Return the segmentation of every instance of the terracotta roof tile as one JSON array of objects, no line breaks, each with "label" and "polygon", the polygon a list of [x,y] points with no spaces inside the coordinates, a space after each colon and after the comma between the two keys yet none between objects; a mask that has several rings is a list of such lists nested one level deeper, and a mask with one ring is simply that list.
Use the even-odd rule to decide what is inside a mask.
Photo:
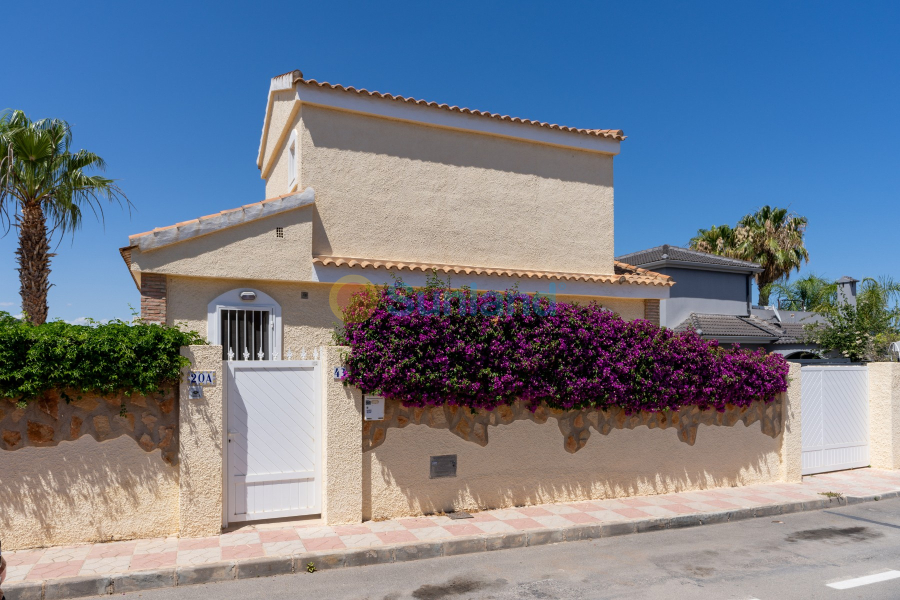
[{"label": "terracotta roof tile", "polygon": [[236,208],[223,210],[218,213],[208,215],[186,221],[140,233],[130,235],[129,240],[133,241],[138,238],[163,231],[200,223],[200,222],[236,212],[243,211],[268,204],[274,202],[293,196],[300,195],[300,191],[295,191],[283,195],[244,205]]},{"label": "terracotta roof tile", "polygon": [[309,86],[329,89],[400,102],[450,111],[469,115],[486,117],[509,122],[546,128],[560,131],[606,138],[620,141],[627,139],[622,130],[606,129],[590,129],[576,128],[504,115],[494,113],[412,98],[336,84],[303,78],[302,74],[293,80],[294,84],[299,83]]},{"label": "terracotta roof tile", "polygon": [[659,286],[671,286],[674,282],[667,276],[619,262],[615,263],[615,273],[605,275],[597,274],[569,273],[542,271],[425,263],[328,256],[318,256],[313,258],[313,263],[325,266],[395,269],[399,270],[428,272],[435,271],[447,274],[483,275],[576,281],[583,281],[595,283],[628,284],[635,284]]}]

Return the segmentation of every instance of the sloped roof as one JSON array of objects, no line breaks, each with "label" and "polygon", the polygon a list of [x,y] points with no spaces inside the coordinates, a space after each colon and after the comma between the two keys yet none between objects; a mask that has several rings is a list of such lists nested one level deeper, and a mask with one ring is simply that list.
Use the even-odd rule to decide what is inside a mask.
[{"label": "sloped roof", "polygon": [[363,89],[311,79],[305,79],[299,69],[273,78],[277,79],[295,73],[291,83],[322,88],[392,101],[422,106],[470,115],[489,118],[521,124],[579,134],[606,138],[621,141],[627,138],[621,129],[593,129],[577,128],[505,115],[429,101]]},{"label": "sloped roof", "polygon": [[667,262],[684,263],[692,263],[700,265],[727,267],[731,269],[743,269],[749,271],[761,271],[762,267],[756,263],[670,245],[662,245],[653,248],[619,256],[615,259],[641,266],[662,264]]},{"label": "sloped roof", "polygon": [[486,275],[558,280],[581,281],[596,283],[652,285],[653,286],[671,286],[674,282],[667,276],[619,262],[614,263],[614,273],[609,275],[540,271],[426,263],[329,256],[315,256],[312,263],[325,266],[370,268],[376,269],[429,272],[435,271],[447,274]]},{"label": "sloped roof", "polygon": [[782,335],[775,343],[776,345],[783,344],[795,344],[806,343],[809,336],[803,323],[782,323],[778,325],[782,331]]},{"label": "sloped roof", "polygon": [[675,328],[675,331],[681,331],[694,330],[699,332],[705,337],[730,337],[767,338],[775,339],[781,336],[768,326],[765,321],[756,317],[749,317],[734,315],[691,313],[687,319]]},{"label": "sloped roof", "polygon": [[310,205],[315,202],[315,191],[309,186],[302,192],[295,192],[219,212],[176,224],[129,236],[131,247],[136,247],[143,251],[157,248],[223,229],[274,215],[292,209]]},{"label": "sloped roof", "polygon": [[757,340],[761,338],[768,338],[772,344],[794,344],[805,343],[807,338],[804,323],[780,323],[775,320],[771,321],[754,316],[691,313],[687,319],[676,327],[674,331],[681,332],[691,330],[698,331],[705,338],[745,338]]}]

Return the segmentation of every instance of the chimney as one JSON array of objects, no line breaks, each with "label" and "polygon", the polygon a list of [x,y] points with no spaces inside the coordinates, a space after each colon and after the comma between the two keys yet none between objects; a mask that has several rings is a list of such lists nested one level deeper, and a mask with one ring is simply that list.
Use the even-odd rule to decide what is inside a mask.
[{"label": "chimney", "polygon": [[849,276],[844,276],[836,281],[838,292],[838,303],[847,303],[854,307],[856,306],[856,296],[857,294],[856,285],[859,281]]}]

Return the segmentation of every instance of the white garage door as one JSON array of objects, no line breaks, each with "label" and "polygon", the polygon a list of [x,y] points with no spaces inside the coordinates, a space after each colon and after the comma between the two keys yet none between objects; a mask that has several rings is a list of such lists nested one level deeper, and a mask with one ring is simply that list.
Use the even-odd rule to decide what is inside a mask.
[{"label": "white garage door", "polygon": [[802,366],[801,426],[802,446],[802,471],[803,475],[869,466],[869,446],[868,374],[866,366]]},{"label": "white garage door", "polygon": [[321,512],[320,488],[321,472],[321,410],[320,375],[318,361],[227,361],[228,384],[226,389],[227,423],[227,521],[232,522],[317,514]]}]

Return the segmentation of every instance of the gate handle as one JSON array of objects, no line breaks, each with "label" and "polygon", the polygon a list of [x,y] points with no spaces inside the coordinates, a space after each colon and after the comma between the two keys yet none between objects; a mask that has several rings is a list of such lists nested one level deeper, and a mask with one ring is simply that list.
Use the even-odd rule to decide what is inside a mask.
[{"label": "gate handle", "polygon": [[229,430],[227,436],[228,441],[229,443],[232,441],[233,437],[239,435],[239,433],[235,431]]}]

